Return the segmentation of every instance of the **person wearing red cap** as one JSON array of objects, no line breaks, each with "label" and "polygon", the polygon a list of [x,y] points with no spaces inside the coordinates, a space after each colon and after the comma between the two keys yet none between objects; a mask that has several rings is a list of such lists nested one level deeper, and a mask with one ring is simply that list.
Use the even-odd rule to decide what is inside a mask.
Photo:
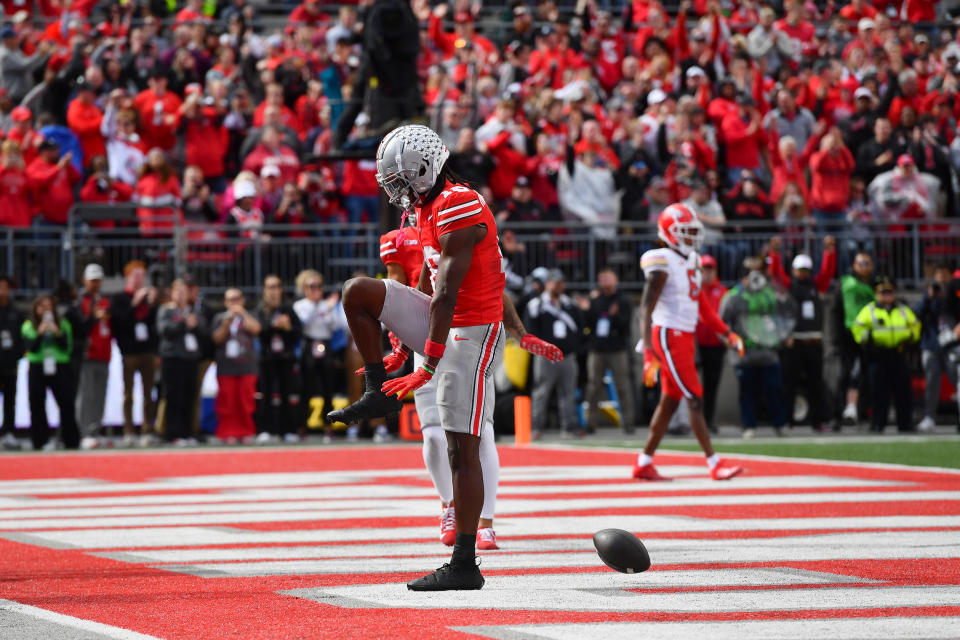
[{"label": "person wearing red cap", "polygon": [[879,213],[880,219],[890,220],[919,219],[931,217],[935,212],[935,190],[930,189],[918,171],[913,157],[907,154],[898,156],[896,169],[878,175],[868,186],[868,196],[873,206]]},{"label": "person wearing red cap", "polygon": [[43,138],[33,127],[32,120],[32,114],[29,108],[24,106],[18,106],[11,111],[11,120],[13,125],[7,135],[8,139],[19,143],[23,161],[25,165],[29,165],[36,157],[38,153],[38,148]]},{"label": "person wearing red cap", "polygon": [[481,53],[484,60],[488,60],[492,57],[495,61],[499,57],[498,49],[491,41],[475,32],[473,15],[466,11],[458,11],[454,16],[454,33],[444,31],[442,21],[448,10],[448,5],[444,2],[435,7],[429,18],[429,36],[446,59],[452,57],[458,46],[458,42],[469,43]]}]

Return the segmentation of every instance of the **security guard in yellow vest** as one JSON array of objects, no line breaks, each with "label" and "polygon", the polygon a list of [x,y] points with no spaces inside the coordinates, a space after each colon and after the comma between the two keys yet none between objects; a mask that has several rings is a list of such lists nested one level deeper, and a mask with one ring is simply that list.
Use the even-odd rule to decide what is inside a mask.
[{"label": "security guard in yellow vest", "polygon": [[866,305],[857,315],[851,329],[854,338],[863,348],[868,364],[867,369],[869,382],[872,389],[872,418],[871,431],[882,433],[886,426],[890,397],[893,396],[896,410],[898,430],[904,432],[912,431],[912,399],[910,371],[904,351],[919,340],[922,326],[911,309],[896,300],[894,283],[887,277],[879,279],[875,286],[876,301]]}]

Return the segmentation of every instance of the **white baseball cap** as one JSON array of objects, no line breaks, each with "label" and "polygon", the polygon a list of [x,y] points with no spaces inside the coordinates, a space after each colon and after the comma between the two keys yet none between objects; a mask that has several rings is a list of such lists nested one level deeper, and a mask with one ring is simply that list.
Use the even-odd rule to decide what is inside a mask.
[{"label": "white baseball cap", "polygon": [[658,88],[655,88],[648,93],[647,97],[647,101],[648,105],[654,105],[659,104],[667,99],[667,94],[662,90]]},{"label": "white baseball cap", "polygon": [[255,197],[257,194],[256,186],[251,180],[243,180],[234,184],[233,194],[236,201],[246,197]]},{"label": "white baseball cap", "polygon": [[273,177],[281,177],[281,172],[278,166],[274,165],[264,165],[260,172],[260,178]]},{"label": "white baseball cap", "polygon": [[854,93],[854,98],[858,99],[866,97],[867,98],[874,99],[874,96],[870,89],[866,87],[858,87]]},{"label": "white baseball cap", "polygon": [[813,266],[813,262],[810,256],[803,254],[798,254],[794,259],[792,263],[792,268],[795,270],[805,269],[806,270],[812,270]]},{"label": "white baseball cap", "polygon": [[104,277],[104,273],[103,269],[99,264],[91,263],[85,267],[83,275],[84,280],[102,280]]},{"label": "white baseball cap", "polygon": [[874,21],[870,18],[866,18],[859,19],[858,26],[859,30],[871,29],[875,29],[876,26]]},{"label": "white baseball cap", "polygon": [[697,66],[692,66],[686,70],[686,77],[690,78],[695,76],[706,77],[706,73],[701,67]]}]

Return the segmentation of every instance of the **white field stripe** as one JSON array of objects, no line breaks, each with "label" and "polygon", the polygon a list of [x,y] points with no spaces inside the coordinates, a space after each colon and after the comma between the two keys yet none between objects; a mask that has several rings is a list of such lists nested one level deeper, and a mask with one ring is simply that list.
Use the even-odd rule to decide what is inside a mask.
[{"label": "white field stripe", "polygon": [[[233,474],[174,477],[146,482],[112,483],[79,481],[59,483],[49,486],[40,486],[26,490],[15,488],[0,488],[0,495],[49,495],[79,493],[94,493],[168,491],[178,489],[226,489],[301,486],[307,485],[342,484],[346,485],[378,478],[426,477],[422,467],[416,468],[381,470],[281,473]],[[505,482],[530,480],[537,481],[553,480],[624,479],[629,475],[629,467],[624,465],[579,466],[550,466],[506,467],[501,470],[500,480]],[[706,475],[705,466],[681,465],[658,465],[662,472],[673,477]]]},{"label": "white field stripe", "polygon": [[[244,530],[226,527],[181,526],[175,527],[134,527],[115,529],[44,530],[0,533],[0,537],[55,548],[110,549],[130,549],[152,547],[278,544],[375,541],[386,540],[435,540],[438,535],[438,526],[410,527],[386,527],[351,529],[322,529],[267,531]],[[605,515],[597,516],[517,518],[497,520],[494,527],[502,538],[549,535],[591,535],[600,529],[612,527],[626,529],[643,537],[644,532],[710,532],[790,530],[851,529],[882,530],[916,528],[960,528],[960,516],[912,516],[746,519],[707,519],[672,516],[628,516]]]},{"label": "white field stripe", "polygon": [[606,640],[688,640],[695,637],[713,640],[742,640],[746,638],[776,638],[780,640],[849,640],[853,639],[914,640],[921,638],[934,640],[955,639],[960,635],[960,617],[930,617],[869,618],[792,619],[739,621],[680,622],[581,623],[557,625],[522,625],[455,628],[472,635],[501,640],[583,640],[587,638],[602,638]]},{"label": "white field stripe", "polygon": [[[490,576],[482,590],[470,594],[469,599],[454,591],[429,593],[408,591],[404,584],[379,584],[295,590],[282,593],[321,601],[325,604],[349,607],[432,609],[525,610],[543,611],[682,612],[700,613],[850,609],[865,609],[893,607],[957,606],[960,601],[960,586],[898,587],[832,587],[762,590],[655,593],[634,593],[615,587],[617,574],[611,571],[605,574],[607,585],[594,591],[584,590],[584,574],[550,575],[538,588],[528,579],[542,576]],[[632,575],[634,588],[663,588],[668,586],[656,580],[656,571]],[[701,572],[693,586],[710,584],[712,571]]]},{"label": "white field stripe", "polygon": [[[0,516],[28,515],[31,510],[68,507],[181,504],[196,504],[282,500],[389,498],[433,498],[437,494],[433,487],[396,484],[355,484],[351,485],[240,489],[204,494],[170,494],[68,498],[40,498],[16,497],[0,498]],[[567,494],[599,494],[619,492],[631,492],[641,495],[690,490],[716,490],[718,497],[725,490],[755,489],[761,493],[776,489],[828,489],[900,487],[911,487],[914,483],[819,476],[743,476],[737,478],[736,483],[718,483],[707,478],[681,478],[674,482],[640,483],[633,481],[611,484],[549,485],[509,485],[500,487],[499,495],[505,500],[507,496]],[[429,481],[425,472],[415,478]],[[905,500],[913,493],[904,493]]]},{"label": "white field stripe", "polygon": [[27,616],[55,624],[120,640],[157,640],[156,637],[88,620],[81,619],[32,606],[23,604],[8,600],[0,599],[0,612],[7,611]]},{"label": "white field stripe", "polygon": [[[340,500],[329,499],[170,505],[80,507],[19,510],[0,510],[0,529],[36,527],[39,518],[50,527],[56,527],[60,521],[74,522],[81,517],[85,521],[81,526],[96,526],[100,519],[128,516],[157,516],[183,514],[239,513],[254,514],[284,513],[305,510],[325,512],[321,520],[348,517],[374,517],[381,515],[433,516],[437,513],[438,499]],[[499,517],[539,512],[556,512],[559,516],[574,510],[597,509],[599,504],[605,509],[656,507],[721,506],[772,504],[847,503],[866,503],[900,501],[960,501],[960,491],[918,491],[914,492],[846,492],[771,494],[711,494],[695,496],[630,497],[603,498],[600,504],[596,497],[575,499],[536,499],[498,498],[497,509]],[[150,524],[151,518],[143,518],[141,524]]]},{"label": "white field stripe", "polygon": [[[744,538],[717,540],[691,539],[647,539],[645,544],[656,565],[727,562],[766,562],[784,560],[800,561],[861,558],[865,559],[943,557],[953,557],[960,546],[960,530],[946,531],[900,531],[866,532],[768,538]],[[332,559],[435,555],[442,550],[437,540],[426,543],[387,543],[280,547],[263,547],[180,549],[93,553],[99,556],[135,563],[168,563],[191,564],[197,563],[328,558]],[[519,552],[550,552],[588,553],[597,561],[590,538],[550,539],[500,539],[501,552],[483,553],[485,568],[489,558]],[[565,556],[556,554],[559,563]]]},{"label": "white field stripe", "polygon": [[[713,544],[699,545],[700,540],[692,540],[682,549],[663,550],[651,543],[648,549],[655,564],[669,565],[690,563],[699,564],[722,562],[772,562],[806,560],[935,558],[953,558],[958,554],[956,545],[942,544],[920,548],[892,545],[870,548],[861,546],[845,547],[814,547],[812,542],[795,547],[778,547],[775,543],[764,546],[754,546]],[[154,565],[167,570],[205,577],[246,577],[284,575],[381,573],[385,571],[418,571],[433,564],[438,565],[449,559],[449,550],[437,543],[422,545],[419,554],[431,554],[412,557],[369,558],[335,558],[304,560],[204,563]],[[481,552],[484,570],[533,569],[564,567],[602,567],[597,552],[591,551],[540,553]],[[501,541],[501,549],[510,550],[509,542]],[[369,548],[368,552],[377,554],[377,549]]]}]

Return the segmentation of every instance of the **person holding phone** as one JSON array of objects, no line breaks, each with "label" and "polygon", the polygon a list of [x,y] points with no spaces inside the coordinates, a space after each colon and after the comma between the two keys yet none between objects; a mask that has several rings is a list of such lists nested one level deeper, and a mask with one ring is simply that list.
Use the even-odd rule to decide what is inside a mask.
[{"label": "person holding phone", "polygon": [[29,318],[21,325],[21,335],[26,345],[29,367],[28,384],[31,421],[30,435],[34,450],[52,450],[56,448],[56,441],[50,438],[46,409],[46,390],[50,389],[58,406],[60,415],[60,436],[66,449],[75,449],[79,448],[80,438],[75,418],[70,360],[73,344],[72,327],[66,319],[58,317],[51,295],[42,295],[33,302]]}]

